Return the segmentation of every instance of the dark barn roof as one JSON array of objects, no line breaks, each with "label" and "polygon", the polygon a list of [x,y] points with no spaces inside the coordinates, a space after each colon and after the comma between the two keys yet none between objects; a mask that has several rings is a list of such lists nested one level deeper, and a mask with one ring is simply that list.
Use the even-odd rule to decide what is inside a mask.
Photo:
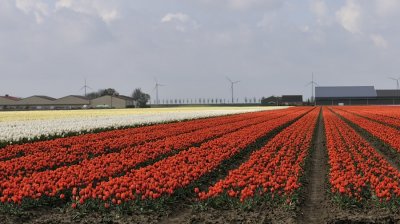
[{"label": "dark barn roof", "polygon": [[386,90],[376,90],[378,98],[379,97],[399,97],[400,95],[400,90],[393,90],[390,89]]},{"label": "dark barn roof", "polygon": [[303,98],[302,95],[282,95],[282,100],[280,101],[287,103],[292,103],[303,102]]},{"label": "dark barn roof", "polygon": [[0,96],[0,97],[11,100],[16,101],[20,100],[22,98],[7,95],[3,96]]},{"label": "dark barn roof", "polygon": [[319,87],[315,87],[316,98],[331,98],[350,97],[376,97],[377,93],[374,87],[375,86],[317,86]]}]

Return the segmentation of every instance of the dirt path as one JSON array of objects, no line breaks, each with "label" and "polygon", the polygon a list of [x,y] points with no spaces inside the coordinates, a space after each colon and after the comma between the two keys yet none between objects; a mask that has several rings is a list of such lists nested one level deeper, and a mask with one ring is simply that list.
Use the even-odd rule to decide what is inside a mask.
[{"label": "dirt path", "polygon": [[316,135],[314,139],[314,144],[312,152],[308,169],[308,177],[307,182],[304,193],[305,193],[304,200],[300,208],[298,223],[324,223],[327,217],[328,212],[325,205],[326,203],[326,197],[325,193],[326,189],[326,184],[325,180],[327,173],[327,156],[325,146],[325,140],[324,127],[322,114],[321,112],[317,126],[317,130]]}]

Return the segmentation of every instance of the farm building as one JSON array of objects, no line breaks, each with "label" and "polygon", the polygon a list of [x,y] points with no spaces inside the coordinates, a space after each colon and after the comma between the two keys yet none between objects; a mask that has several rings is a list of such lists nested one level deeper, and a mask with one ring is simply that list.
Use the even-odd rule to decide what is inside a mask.
[{"label": "farm building", "polygon": [[96,108],[121,108],[134,107],[134,100],[130,97],[121,95],[115,96],[106,95],[91,100],[90,105],[91,107]]},{"label": "farm building", "polygon": [[20,100],[19,98],[10,96],[8,95],[4,95],[6,96],[0,96],[0,109],[10,108],[11,107],[15,107],[16,104],[18,100]]},{"label": "farm building", "polygon": [[283,105],[303,105],[303,99],[302,95],[282,95],[281,101]]},{"label": "farm building", "polygon": [[275,106],[280,105],[281,101],[281,97],[275,96],[269,96],[271,97],[263,98],[261,99],[261,103],[262,105],[266,105]]},{"label": "farm building", "polygon": [[400,90],[393,90],[387,89],[385,90],[376,90],[377,94],[377,99],[376,104],[382,104],[380,105],[387,104],[400,104]]},{"label": "farm building", "polygon": [[17,108],[22,109],[53,109],[54,107],[54,100],[56,99],[51,97],[39,95],[35,95],[30,97],[24,98],[16,102],[16,104]]},{"label": "farm building", "polygon": [[90,105],[90,101],[87,97],[78,95],[70,95],[58,99],[53,102],[55,109],[75,109],[84,108]]},{"label": "farm building", "polygon": [[374,86],[320,86],[315,88],[316,97],[315,98],[317,105],[375,105],[396,104],[400,103],[398,92],[398,90],[376,90]]}]

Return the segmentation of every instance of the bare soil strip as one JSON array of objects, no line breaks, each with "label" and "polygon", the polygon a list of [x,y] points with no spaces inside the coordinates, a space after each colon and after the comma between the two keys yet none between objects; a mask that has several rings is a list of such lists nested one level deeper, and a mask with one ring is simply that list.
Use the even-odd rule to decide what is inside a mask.
[{"label": "bare soil strip", "polygon": [[321,112],[319,118],[317,125],[317,129],[314,138],[313,148],[311,151],[311,156],[309,162],[307,165],[306,170],[308,177],[307,177],[304,191],[305,195],[303,201],[300,206],[300,211],[298,215],[298,223],[324,223],[328,215],[327,213],[329,212],[326,208],[326,194],[325,196],[326,188],[326,177],[328,168],[327,165],[328,160],[325,145],[326,140],[325,139],[323,117]]}]

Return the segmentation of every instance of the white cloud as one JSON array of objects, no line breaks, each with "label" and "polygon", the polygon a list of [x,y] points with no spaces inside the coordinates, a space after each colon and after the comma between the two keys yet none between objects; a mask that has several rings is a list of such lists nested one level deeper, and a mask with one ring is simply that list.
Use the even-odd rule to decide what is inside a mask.
[{"label": "white cloud", "polygon": [[283,3],[283,1],[277,0],[227,0],[227,3],[230,8],[237,10],[245,10],[257,7],[260,7],[265,9],[274,8]]},{"label": "white cloud", "polygon": [[260,1],[256,0],[230,0],[229,3],[232,8],[239,9],[246,9],[251,7],[256,4],[259,4]]},{"label": "white cloud", "polygon": [[45,3],[43,1],[27,0],[16,0],[15,4],[17,8],[27,14],[33,13],[33,14],[35,17],[36,22],[39,24],[43,22],[44,18],[45,17],[49,15],[49,6]]},{"label": "white cloud", "polygon": [[198,2],[214,7],[225,8],[229,9],[242,11],[254,9],[256,8],[261,9],[264,11],[271,11],[269,10],[278,8],[283,5],[286,1],[284,0],[216,0],[199,0]]},{"label": "white cloud", "polygon": [[370,37],[376,47],[382,48],[386,48],[388,47],[388,43],[387,42],[383,36],[378,34],[373,34],[371,35],[370,36]]},{"label": "white cloud", "polygon": [[328,8],[324,0],[313,0],[310,7],[312,12],[316,15],[318,24],[321,24],[319,25],[326,23],[327,18]]},{"label": "white cloud", "polygon": [[179,12],[177,13],[168,13],[161,18],[160,22],[163,23],[171,23],[175,25],[175,28],[177,31],[184,32],[190,27],[190,28],[197,29],[199,26],[197,22],[188,15],[184,13]]},{"label": "white cloud", "polygon": [[345,6],[343,6],[340,10],[336,12],[336,18],[343,28],[350,32],[355,34],[357,33],[361,33],[361,15],[362,17],[361,7],[353,0],[347,0]]},{"label": "white cloud", "polygon": [[310,27],[306,25],[307,26],[300,26],[299,29],[301,32],[306,33],[310,32]]},{"label": "white cloud", "polygon": [[325,16],[327,12],[327,8],[326,3],[322,0],[314,0],[311,5],[311,8],[314,13],[319,17],[321,17]]},{"label": "white cloud", "polygon": [[277,17],[276,13],[267,13],[265,14],[264,14],[261,20],[257,23],[257,27],[263,28],[272,29],[276,21],[276,17]]},{"label": "white cloud", "polygon": [[87,15],[96,16],[100,18],[106,23],[108,24],[119,18],[120,15],[118,9],[110,3],[106,1],[92,0],[58,0],[55,6],[56,10],[56,11],[62,9],[68,9],[78,13],[87,14]]},{"label": "white cloud", "polygon": [[398,0],[376,0],[376,9],[378,14],[382,16],[384,16],[392,14],[399,12],[400,8],[400,1]]},{"label": "white cloud", "polygon": [[162,24],[163,23],[174,21],[179,21],[183,23],[188,22],[190,18],[187,14],[181,13],[167,13],[161,20]]}]

